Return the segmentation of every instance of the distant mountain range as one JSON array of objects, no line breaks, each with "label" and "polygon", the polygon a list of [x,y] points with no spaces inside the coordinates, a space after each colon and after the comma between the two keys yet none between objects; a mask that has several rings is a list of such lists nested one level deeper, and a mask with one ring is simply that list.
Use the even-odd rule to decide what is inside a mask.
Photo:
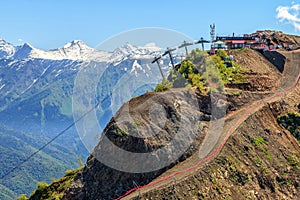
[{"label": "distant mountain range", "polygon": [[[0,165],[0,176],[4,175],[8,170],[19,163],[62,130],[73,122],[72,101],[74,81],[78,72],[90,66],[103,71],[103,75],[99,81],[97,91],[97,101],[107,99],[100,104],[102,109],[98,113],[98,117],[101,127],[105,127],[117,108],[112,109],[112,102],[109,96],[124,76],[130,76],[132,94],[126,96],[121,101],[127,101],[134,96],[142,94],[154,87],[162,79],[156,64],[151,63],[155,55],[161,54],[162,49],[152,43],[139,47],[127,43],[111,52],[97,50],[88,46],[83,41],[75,40],[59,48],[47,51],[36,48],[26,43],[21,46],[15,46],[0,38],[0,149],[2,161]],[[68,132],[60,137],[52,144],[17,170],[0,181],[0,187],[4,188],[0,193],[0,199],[13,199],[21,193],[27,193],[33,190],[37,181],[49,181],[53,178],[62,176],[64,171],[69,168],[78,167],[78,157],[86,159],[88,153],[74,127]],[[166,57],[160,60],[166,74],[170,68],[170,59]],[[95,141],[90,144],[97,144],[97,138],[89,139]],[[91,80],[94,74],[89,74]],[[181,58],[175,56],[175,60]],[[148,82],[144,80],[152,79]],[[89,149],[94,148],[90,145]]]},{"label": "distant mountain range", "polygon": [[150,58],[149,56],[161,51],[161,48],[156,46],[155,43],[150,43],[145,45],[141,47],[137,47],[131,44],[127,43],[111,52],[108,52],[92,48],[87,45],[82,41],[78,40],[75,40],[66,44],[62,47],[55,49],[47,51],[36,48],[27,43],[26,43],[21,46],[15,46],[11,44],[0,38],[0,59],[35,59],[60,60],[66,60],[86,61],[109,62],[113,62],[121,59],[128,56],[132,56],[136,55]]}]

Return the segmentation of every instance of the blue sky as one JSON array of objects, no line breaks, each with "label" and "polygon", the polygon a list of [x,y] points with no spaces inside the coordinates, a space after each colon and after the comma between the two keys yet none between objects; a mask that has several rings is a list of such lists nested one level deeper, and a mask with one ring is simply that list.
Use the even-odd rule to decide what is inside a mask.
[{"label": "blue sky", "polygon": [[[176,30],[196,39],[202,36],[209,39],[209,25],[215,22],[217,34],[222,35],[250,33],[256,30],[267,29],[272,29],[281,30],[288,33],[299,34],[296,28],[298,23],[298,7],[293,10],[289,10],[292,6],[300,3],[300,1],[279,0],[241,1],[234,0],[230,1],[206,1],[196,0],[178,1],[172,0],[161,1],[155,0],[149,1],[119,0],[102,0],[104,1],[89,0],[81,1],[71,0],[2,0],[0,4],[0,37],[14,44],[19,44],[27,42],[38,48],[45,49],[51,49],[59,47],[63,45],[67,42],[76,39],[82,40],[93,48],[106,39],[121,32],[132,29],[146,27],[158,27]],[[276,18],[279,6],[283,6],[281,18]],[[295,19],[286,15],[286,11],[291,12]]]}]

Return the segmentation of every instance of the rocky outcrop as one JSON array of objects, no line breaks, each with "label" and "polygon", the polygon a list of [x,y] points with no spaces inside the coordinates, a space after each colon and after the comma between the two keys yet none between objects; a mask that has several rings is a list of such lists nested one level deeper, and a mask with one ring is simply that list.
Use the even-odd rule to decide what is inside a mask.
[{"label": "rocky outcrop", "polygon": [[292,35],[287,34],[281,31],[267,30],[260,30],[262,31],[258,31],[250,35],[252,36],[260,38],[266,41],[270,45],[279,45],[284,48],[289,48],[291,44],[293,47],[294,48],[298,48],[300,44],[300,36]]},{"label": "rocky outcrop", "polygon": [[[93,153],[89,158],[84,169],[79,172],[65,193],[63,199],[84,199],[88,200],[103,199],[111,199],[119,196],[127,190],[137,185],[143,185],[148,183],[171,167],[180,162],[185,160],[193,154],[198,148],[205,134],[205,124],[198,126],[199,121],[208,118],[210,119],[212,114],[212,107],[217,114],[216,109],[224,110],[224,105],[217,101],[211,105],[207,96],[195,96],[195,94],[185,89],[178,89],[160,93],[148,93],[140,97],[131,100],[121,108],[107,126],[99,143],[96,147]],[[126,158],[122,160],[123,157],[116,147],[125,150]],[[139,155],[134,153],[147,154],[143,160],[139,159]],[[159,151],[161,147],[166,147],[166,155]],[[168,147],[167,143],[172,143],[174,141],[173,146]],[[171,161],[163,164],[166,161]]]}]

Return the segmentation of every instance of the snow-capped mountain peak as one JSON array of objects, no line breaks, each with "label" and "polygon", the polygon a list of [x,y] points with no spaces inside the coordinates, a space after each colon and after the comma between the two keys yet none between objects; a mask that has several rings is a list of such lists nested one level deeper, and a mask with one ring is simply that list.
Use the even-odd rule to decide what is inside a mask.
[{"label": "snow-capped mountain peak", "polygon": [[109,57],[108,53],[96,50],[90,47],[83,42],[79,40],[75,40],[73,41],[68,43],[61,47],[60,48],[47,51],[39,49],[38,49],[27,43],[17,48],[16,52],[11,56],[15,59],[35,59],[33,58],[52,60],[62,60],[64,59],[80,61],[88,61],[92,60],[99,61],[106,61]]},{"label": "snow-capped mountain peak", "polygon": [[39,57],[37,56],[43,52],[39,52],[43,50],[40,50],[36,49],[31,45],[28,43],[26,43],[24,44],[17,49],[13,56],[14,59],[21,59],[32,58]]},{"label": "snow-capped mountain peak", "polygon": [[24,48],[33,49],[34,49],[34,47],[28,43],[24,43],[23,46]]},{"label": "snow-capped mountain peak", "polygon": [[1,37],[0,40],[0,58],[6,58],[10,57],[15,53],[16,49],[16,47],[2,39]]},{"label": "snow-capped mountain peak", "polygon": [[99,54],[99,51],[96,50],[90,47],[80,40],[74,40],[71,42],[69,42],[62,47],[59,48],[55,50],[52,50],[52,53],[56,55],[56,57],[62,57],[66,59],[77,60],[90,60],[93,58],[93,54]]},{"label": "snow-capped mountain peak", "polygon": [[137,47],[129,43],[126,43],[122,46],[117,48],[113,51],[113,55],[124,55],[124,56],[132,54],[140,53]]},{"label": "snow-capped mountain peak", "polygon": [[150,58],[154,57],[154,55],[161,53],[161,48],[158,47],[153,43],[146,44],[145,46],[140,46],[138,47],[134,45],[129,43],[125,43],[124,45],[120,47],[115,49],[112,53],[110,57],[111,57],[111,60],[119,61],[128,57],[136,59],[145,58]]},{"label": "snow-capped mountain peak", "polygon": [[72,41],[67,43],[62,47],[60,49],[76,48],[79,47],[77,48],[84,49],[92,49],[92,48],[85,44],[83,41],[79,40],[74,40]]},{"label": "snow-capped mountain peak", "polygon": [[116,49],[112,52],[101,51],[93,48],[89,46],[80,40],[74,40],[65,44],[61,47],[51,50],[47,51],[39,49],[34,47],[28,43],[26,43],[21,46],[15,46],[7,42],[0,38],[0,59],[15,59],[19,60],[30,59],[38,59],[57,60],[61,60],[68,59],[66,60],[87,61],[109,62],[114,63],[129,58],[137,59],[154,57],[154,55],[159,54],[162,48],[157,47],[155,43],[150,43],[143,46],[136,46],[127,42],[122,46]]}]

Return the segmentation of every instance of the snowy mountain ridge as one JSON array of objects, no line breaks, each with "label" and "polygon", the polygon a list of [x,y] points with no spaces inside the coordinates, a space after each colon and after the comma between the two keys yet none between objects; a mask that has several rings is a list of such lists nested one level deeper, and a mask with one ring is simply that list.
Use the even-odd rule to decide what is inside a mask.
[{"label": "snowy mountain ridge", "polygon": [[79,40],[75,40],[67,43],[63,46],[59,48],[47,51],[36,48],[31,45],[27,43],[20,46],[15,46],[9,43],[2,39],[0,39],[0,59],[18,59],[16,60],[32,59],[39,58],[37,59],[56,60],[61,60],[68,59],[66,60],[87,61],[108,62],[112,63],[115,62],[120,61],[126,58],[133,58],[138,59],[143,58],[145,59],[154,57],[151,55],[156,55],[160,53],[161,49],[153,43],[146,44],[145,46],[140,46],[138,47],[128,43],[124,44],[122,47],[116,48],[113,52],[109,52],[95,49],[86,45],[83,41]]}]

